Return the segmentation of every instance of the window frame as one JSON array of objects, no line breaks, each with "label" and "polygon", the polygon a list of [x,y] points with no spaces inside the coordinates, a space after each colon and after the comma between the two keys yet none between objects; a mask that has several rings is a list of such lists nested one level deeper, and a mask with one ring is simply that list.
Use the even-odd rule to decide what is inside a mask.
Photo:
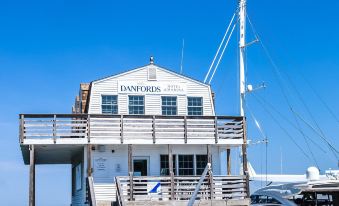
[{"label": "window frame", "polygon": [[[199,96],[187,96],[187,115],[192,116],[203,116],[204,112],[204,108],[203,97]],[[189,99],[192,98],[200,98],[201,100],[201,106],[190,106],[189,103]],[[189,109],[191,108],[201,108],[201,114],[192,114],[191,112],[191,115]]]},{"label": "window frame", "polygon": [[[178,100],[177,96],[161,96],[161,114],[165,116],[177,116],[178,114]],[[175,98],[175,105],[164,105],[163,102],[163,98]],[[164,107],[173,108],[175,108],[175,114],[164,114]]]},{"label": "window frame", "polygon": [[[166,176],[170,175],[169,172],[169,161],[168,154],[160,154],[160,176]],[[173,171],[174,175],[177,175],[176,159],[177,159],[175,154],[172,155],[173,167]],[[166,171],[164,175],[161,172],[162,169],[165,169]],[[162,160],[162,157],[166,157],[166,160]],[[164,167],[162,167],[162,163],[164,162]]]},{"label": "window frame", "polygon": [[[208,162],[208,155],[206,154],[195,154],[195,174],[198,175],[202,175],[203,172],[206,167],[206,166]],[[198,160],[198,159],[198,155],[199,157],[203,157],[206,158],[206,165],[201,167],[200,166],[201,163],[199,163],[198,165],[198,161],[201,162],[204,162],[200,160]],[[199,172],[197,171],[200,170]]]},{"label": "window frame", "polygon": [[[128,114],[130,115],[145,115],[145,95],[128,95]],[[136,113],[131,113],[131,107],[139,107],[142,105],[131,105],[130,102],[131,102],[130,99],[132,97],[142,97],[143,99],[142,103],[143,102],[142,108],[143,106],[143,113],[141,114],[140,113],[134,114]]]},{"label": "window frame", "polygon": [[[178,168],[178,173],[176,173],[180,176],[194,176],[195,174],[195,163],[194,158],[195,160],[194,154],[179,154],[176,156],[178,156],[177,160]],[[192,157],[192,165],[191,169],[190,167],[185,167],[187,166],[180,167],[180,157],[184,157],[182,156],[191,157]],[[191,170],[192,171],[191,174],[182,174],[181,172],[182,170],[187,171]],[[190,164],[189,161],[183,161],[182,165],[183,164],[184,164],[188,162],[188,164]]]},{"label": "window frame", "polygon": [[[118,114],[119,112],[118,95],[114,94],[101,94],[101,112],[102,114]],[[116,99],[116,104],[104,104],[103,102],[103,98],[106,97],[115,97]],[[112,112],[114,111],[113,108],[111,113],[106,112],[104,113],[103,108],[103,106],[112,106],[112,109],[115,105],[116,107],[116,113]]]}]

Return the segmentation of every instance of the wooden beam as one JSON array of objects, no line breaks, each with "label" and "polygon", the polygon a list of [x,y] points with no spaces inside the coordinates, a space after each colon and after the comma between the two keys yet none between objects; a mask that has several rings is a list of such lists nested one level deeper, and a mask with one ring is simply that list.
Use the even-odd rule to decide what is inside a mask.
[{"label": "wooden beam", "polygon": [[243,118],[243,137],[242,152],[242,156],[243,172],[245,176],[246,174],[246,189],[248,199],[250,197],[249,180],[248,168],[247,161],[247,135],[246,120],[247,119]]},{"label": "wooden beam", "polygon": [[133,161],[132,156],[133,158],[132,154],[133,156],[132,151],[133,153],[132,149],[132,145],[130,143],[128,146],[128,166],[129,176],[130,192],[129,197],[130,195],[130,201],[133,201]]},{"label": "wooden beam", "polygon": [[30,153],[30,165],[29,182],[29,206],[35,206],[35,150],[34,145],[30,145],[29,147]]},{"label": "wooden beam", "polygon": [[226,149],[227,155],[227,175],[231,175],[231,149]]},{"label": "wooden beam", "polygon": [[173,158],[172,149],[172,145],[168,145],[168,152],[169,168],[169,174],[171,178],[171,200],[174,200],[174,180],[173,165]]}]

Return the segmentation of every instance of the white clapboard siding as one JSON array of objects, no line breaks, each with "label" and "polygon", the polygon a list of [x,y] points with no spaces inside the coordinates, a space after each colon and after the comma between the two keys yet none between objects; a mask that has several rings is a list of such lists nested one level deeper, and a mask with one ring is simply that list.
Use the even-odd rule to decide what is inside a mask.
[{"label": "white clapboard siding", "polygon": [[[187,96],[203,97],[203,115],[214,115],[214,107],[211,93],[210,86],[189,78],[180,75],[155,65],[148,65],[131,71],[92,82],[92,84],[90,96],[89,109],[88,113],[93,114],[98,114],[102,113],[101,106],[101,95],[118,95],[118,114],[128,114],[128,94],[118,94],[118,81],[148,81],[148,68],[152,67],[156,68],[157,81],[162,82],[177,82],[186,84],[187,90],[187,94],[183,95],[184,94],[177,95],[178,115],[187,115]],[[145,96],[145,115],[161,115],[161,95],[147,94]]]},{"label": "white clapboard siding", "polygon": [[94,189],[95,199],[97,203],[102,202],[115,202],[116,200],[116,184],[114,183],[94,183]]}]

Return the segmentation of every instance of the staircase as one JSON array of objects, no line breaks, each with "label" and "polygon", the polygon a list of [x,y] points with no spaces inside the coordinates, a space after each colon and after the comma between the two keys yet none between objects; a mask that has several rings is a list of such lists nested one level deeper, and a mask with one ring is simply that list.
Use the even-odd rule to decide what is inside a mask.
[{"label": "staircase", "polygon": [[114,183],[94,183],[93,186],[94,186],[94,190],[96,201],[96,205],[99,206],[111,206],[114,201],[115,203],[116,199],[116,184]]}]

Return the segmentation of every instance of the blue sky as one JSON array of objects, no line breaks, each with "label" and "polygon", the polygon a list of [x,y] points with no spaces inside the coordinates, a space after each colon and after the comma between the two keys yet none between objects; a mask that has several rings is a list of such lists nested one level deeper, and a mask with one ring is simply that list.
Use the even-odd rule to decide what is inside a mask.
[{"label": "blue sky", "polygon": [[[18,113],[69,113],[80,83],[89,81],[147,64],[150,55],[154,56],[157,64],[179,72],[182,39],[185,38],[184,73],[202,81],[235,8],[236,0],[189,1],[104,1],[13,1],[0,1],[0,86],[2,90],[0,105],[0,142],[2,146],[0,152],[0,198],[4,205],[26,205],[28,197],[28,167],[23,164],[18,141]],[[339,17],[337,10],[339,4],[336,0],[322,1],[291,0],[277,1],[260,0],[254,1],[248,0],[248,14],[263,42],[281,71],[288,74],[330,141],[338,148],[337,137],[339,124],[328,112],[301,76],[305,76],[336,115],[339,116],[339,94],[336,87],[339,76],[339,29],[337,21]],[[272,120],[255,98],[249,93],[247,100],[250,108],[262,125],[270,141],[268,148],[269,172],[279,173],[281,154],[283,158],[283,173],[303,173],[308,166],[315,164],[313,160],[308,160]],[[294,118],[289,110],[271,66],[259,43],[247,48],[248,82],[255,85],[265,82],[268,88],[255,92],[270,102],[293,122]],[[235,33],[211,86],[216,93],[217,112],[221,115],[234,115],[238,114],[237,101],[237,63],[236,46],[237,37]],[[37,205],[70,205],[70,167],[64,166],[38,166],[37,171]],[[303,125],[305,132],[326,151],[322,151],[313,144],[310,145],[322,170],[337,167],[336,161],[320,138]],[[249,147],[249,158],[258,173],[264,165],[264,145],[257,145]],[[292,105],[308,122],[313,121],[293,91],[289,89],[286,93]],[[277,117],[301,147],[308,151],[302,136],[288,124]],[[262,139],[249,116],[249,138],[255,140]],[[253,40],[253,34],[249,31],[248,41]]]}]

